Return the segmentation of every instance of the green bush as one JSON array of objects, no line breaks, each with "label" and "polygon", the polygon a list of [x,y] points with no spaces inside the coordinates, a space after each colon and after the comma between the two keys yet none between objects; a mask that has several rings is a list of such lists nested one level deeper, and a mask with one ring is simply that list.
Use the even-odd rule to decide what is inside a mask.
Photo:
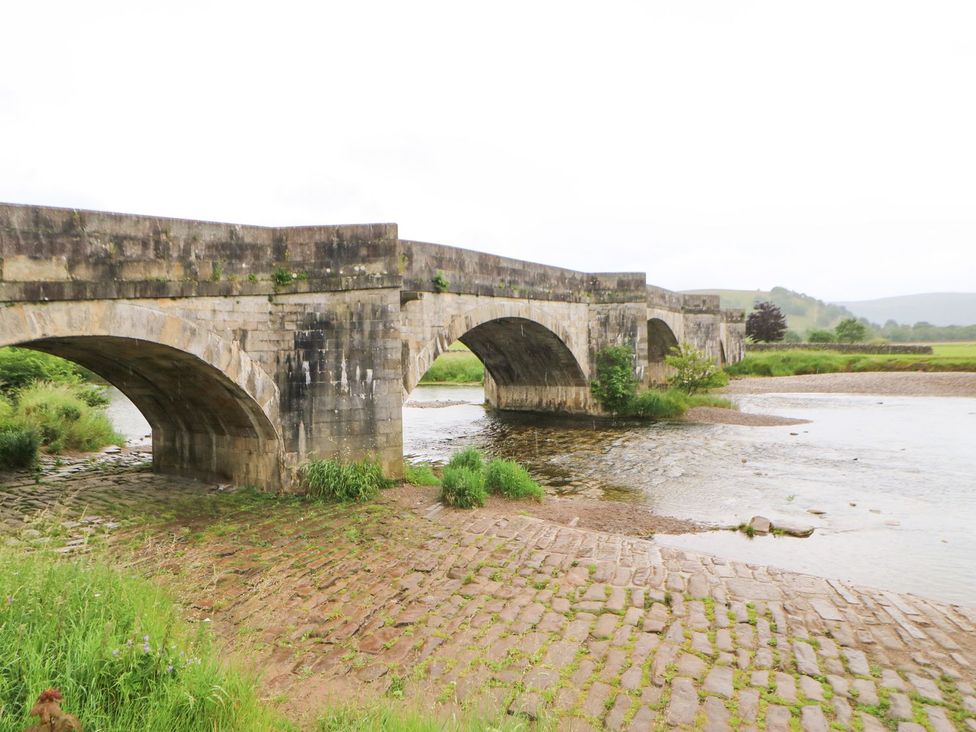
[{"label": "green bush", "polygon": [[172,732],[202,732],[214,730],[272,730],[289,728],[276,714],[259,704],[255,681],[226,666],[203,624],[192,631],[164,590],[145,580],[124,574],[101,563],[82,560],[66,562],[46,553],[24,554],[0,548],[0,690],[0,730],[21,730],[38,721],[27,716],[40,691],[56,686],[64,695],[63,709],[79,717],[87,731],[128,732],[135,730],[166,730]]},{"label": "green bush", "polygon": [[832,331],[820,329],[818,330],[811,330],[808,335],[808,342],[813,343],[831,343],[836,341],[836,336]]},{"label": "green bush", "polygon": [[516,462],[507,460],[495,459],[488,464],[485,475],[486,488],[490,493],[499,494],[511,499],[529,498],[534,500],[541,501],[544,495],[544,491],[531,477],[526,469]]},{"label": "green bush", "polygon": [[31,467],[36,461],[40,440],[36,432],[31,429],[15,429],[0,430],[0,470],[27,468]]},{"label": "green bush", "polygon": [[435,475],[430,464],[425,463],[415,464],[406,463],[404,467],[405,477],[405,481],[413,485],[422,486],[439,486],[441,483],[440,479]]},{"label": "green bush", "polygon": [[686,395],[676,390],[663,391],[655,390],[647,390],[635,397],[628,409],[628,415],[645,419],[671,419],[682,415],[687,407]]},{"label": "green bush", "polygon": [[12,414],[6,418],[6,424],[13,428],[33,431],[40,437],[41,445],[50,452],[59,452],[63,450],[92,451],[110,444],[124,444],[124,438],[116,433],[109,419],[101,407],[91,405],[90,385],[66,383],[34,382],[17,392]]},{"label": "green bush", "polygon": [[607,347],[599,352],[596,359],[596,379],[590,383],[591,392],[603,409],[614,414],[623,414],[636,394],[637,382],[633,368],[633,350],[626,346]]},{"label": "green bush", "polygon": [[477,506],[483,506],[487,497],[484,472],[480,469],[473,469],[462,466],[449,465],[444,470],[441,485],[440,499],[445,503],[456,508],[469,508]]},{"label": "green bush", "polygon": [[469,447],[454,453],[449,460],[448,467],[457,468],[464,468],[478,472],[483,471],[484,467],[484,458],[481,452],[477,448]]},{"label": "green bush", "polygon": [[671,386],[688,394],[692,394],[714,388],[725,386],[728,382],[728,376],[714,359],[707,356],[701,351],[687,343],[683,343],[678,346],[672,348],[670,354],[665,357],[665,362],[674,369],[674,373],[669,377],[668,381]]},{"label": "green bush", "polygon": [[317,498],[344,502],[349,501],[365,502],[376,497],[381,489],[389,486],[389,482],[383,477],[381,468],[374,462],[367,460],[347,464],[336,460],[319,460],[307,463],[299,470],[302,483],[308,495]]}]

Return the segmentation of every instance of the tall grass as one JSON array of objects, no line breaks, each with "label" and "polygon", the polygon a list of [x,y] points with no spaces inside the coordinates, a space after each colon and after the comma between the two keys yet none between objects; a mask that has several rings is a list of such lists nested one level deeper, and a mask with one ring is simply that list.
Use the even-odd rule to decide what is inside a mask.
[{"label": "tall grass", "polygon": [[53,555],[0,550],[0,732],[19,732],[31,722],[27,714],[40,692],[53,685],[64,694],[63,710],[79,716],[86,730],[105,732],[159,731],[270,730],[290,728],[276,714],[259,703],[254,680],[222,664],[204,626],[195,631],[182,621],[167,595],[148,581],[121,573],[97,561],[59,561]]},{"label": "tall grass", "polygon": [[456,508],[470,508],[484,505],[487,498],[484,471],[461,466],[454,466],[449,464],[444,470],[441,482],[441,490],[440,499],[445,503]]},{"label": "tall grass", "polygon": [[124,438],[117,433],[101,406],[92,406],[85,387],[67,383],[35,382],[17,392],[13,413],[7,422],[16,427],[33,430],[40,436],[41,445],[52,453],[67,450],[92,451],[110,444],[124,444]]},{"label": "tall grass", "polygon": [[408,483],[419,486],[439,486],[441,482],[434,472],[431,465],[427,463],[413,464],[405,463],[404,470],[404,480]]},{"label": "tall grass", "polygon": [[499,494],[511,499],[529,499],[541,501],[544,495],[544,491],[531,477],[526,469],[515,461],[496,459],[491,461],[487,466],[485,473],[486,488],[490,493]]},{"label": "tall grass", "polygon": [[389,486],[390,482],[384,478],[381,468],[374,462],[367,460],[351,463],[344,463],[337,460],[319,460],[307,463],[300,469],[300,477],[307,494],[312,497],[343,502],[348,501],[366,502],[375,498],[381,489]]},{"label": "tall grass", "polygon": [[321,718],[316,728],[317,732],[524,732],[531,730],[542,732],[552,729],[552,725],[544,721],[530,722],[524,718],[508,717],[501,720],[466,719],[450,721],[435,720],[429,714],[409,709],[397,709],[389,705],[373,705],[366,708],[336,707]]}]

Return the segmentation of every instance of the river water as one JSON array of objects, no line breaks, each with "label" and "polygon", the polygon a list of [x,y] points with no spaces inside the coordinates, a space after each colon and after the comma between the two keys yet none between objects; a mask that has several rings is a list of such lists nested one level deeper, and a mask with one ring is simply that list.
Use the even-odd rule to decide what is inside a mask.
[{"label": "river water", "polygon": [[[976,606],[976,398],[866,396],[846,394],[775,394],[735,396],[742,411],[809,419],[809,424],[768,427],[674,423],[611,425],[601,421],[486,412],[480,387],[420,387],[416,388],[403,412],[405,455],[411,461],[445,461],[454,450],[470,445],[522,462],[553,492],[641,502],[657,513],[720,526],[736,525],[756,515],[817,527],[812,538],[755,537],[729,531],[655,536],[660,544]],[[116,393],[110,410],[119,430],[138,443],[147,443],[148,425],[121,394]]]},{"label": "river water", "polygon": [[420,387],[411,394],[412,402],[460,401],[465,403],[445,408],[404,408],[405,454],[412,460],[444,460],[455,448],[470,444],[524,462],[541,481],[557,491],[642,502],[658,513],[722,526],[735,525],[757,515],[817,527],[812,538],[755,537],[728,531],[654,537],[661,544],[976,606],[976,398],[870,396],[845,394],[772,394],[735,397],[743,411],[812,420],[808,424],[768,427],[674,423],[612,426],[590,420],[560,420],[535,416],[497,416],[481,408],[482,391],[471,387]]}]

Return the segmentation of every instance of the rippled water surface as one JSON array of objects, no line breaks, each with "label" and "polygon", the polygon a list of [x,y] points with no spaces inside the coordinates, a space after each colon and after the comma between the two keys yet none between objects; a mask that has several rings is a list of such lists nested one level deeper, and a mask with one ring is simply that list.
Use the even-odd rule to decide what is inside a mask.
[{"label": "rippled water surface", "polygon": [[724,531],[655,538],[661,543],[794,570],[976,605],[976,398],[886,397],[842,394],[775,394],[736,397],[743,411],[810,419],[810,424],[770,427],[676,424],[608,426],[600,422],[488,413],[480,406],[484,394],[473,387],[419,387],[412,395],[413,402],[461,401],[458,405],[439,408],[408,406],[404,409],[405,453],[412,460],[443,460],[461,445],[476,444],[495,454],[519,459],[555,490],[644,502],[658,513],[719,525],[735,525],[759,513],[772,519],[817,527],[812,538],[760,537],[750,540],[742,534]]}]

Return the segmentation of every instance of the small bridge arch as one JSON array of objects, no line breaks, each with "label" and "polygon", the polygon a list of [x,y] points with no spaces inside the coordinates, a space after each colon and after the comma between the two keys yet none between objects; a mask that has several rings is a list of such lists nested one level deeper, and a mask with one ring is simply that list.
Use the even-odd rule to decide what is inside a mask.
[{"label": "small bridge arch", "polygon": [[[431,328],[424,343],[413,353],[408,353],[410,345],[405,342],[404,397],[410,393],[436,358],[456,341],[464,343],[486,366],[486,398],[493,404],[515,409],[536,407],[543,403],[553,406],[571,397],[559,410],[576,411],[586,403],[588,392],[586,342],[563,323],[538,306],[517,302],[496,302],[489,305],[477,305],[457,312],[444,324]],[[457,302],[465,296],[453,296]],[[440,296],[443,301],[451,296]]]},{"label": "small bridge arch", "polygon": [[69,359],[97,373],[129,397],[153,427],[153,470],[196,478],[266,486],[281,486],[282,454],[278,424],[278,388],[271,379],[238,345],[181,317],[150,308],[116,301],[104,302],[22,303],[0,310],[0,346],[16,346],[41,351]]}]

